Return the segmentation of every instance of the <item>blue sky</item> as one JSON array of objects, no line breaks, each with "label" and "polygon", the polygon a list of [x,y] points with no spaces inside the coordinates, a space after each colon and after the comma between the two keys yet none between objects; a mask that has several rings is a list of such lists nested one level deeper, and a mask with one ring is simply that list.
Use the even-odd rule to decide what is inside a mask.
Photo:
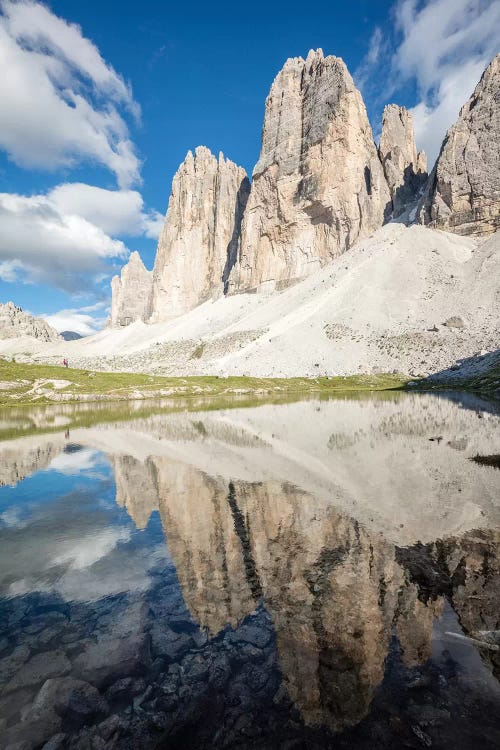
[{"label": "blue sky", "polygon": [[362,90],[376,136],[384,104],[393,101],[413,108],[418,144],[435,157],[440,141],[498,47],[500,32],[500,0],[421,0],[317,2],[311,7],[282,2],[168,4],[144,0],[140,3],[122,2],[119,7],[109,0],[54,0],[48,4],[0,0],[0,59],[2,63],[0,135],[0,301],[12,300],[35,314],[43,314],[61,330],[67,328],[87,333],[103,324],[109,302],[109,281],[132,250],[139,249],[147,266],[152,268],[158,232],[168,201],[172,176],[188,150],[202,144],[223,153],[250,172],[258,158],[264,103],[270,84],[288,56],[305,56],[311,47],[343,57]]}]

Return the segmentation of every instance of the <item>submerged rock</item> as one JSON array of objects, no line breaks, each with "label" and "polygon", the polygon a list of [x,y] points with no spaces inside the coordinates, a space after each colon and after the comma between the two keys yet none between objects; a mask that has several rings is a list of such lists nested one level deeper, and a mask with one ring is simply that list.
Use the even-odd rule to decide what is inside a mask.
[{"label": "submerged rock", "polygon": [[75,660],[73,664],[74,673],[100,687],[116,682],[120,677],[141,673],[150,663],[150,657],[148,640],[145,633],[138,633],[127,637],[118,638],[104,635],[95,642],[90,642],[85,649]]},{"label": "submerged rock", "polygon": [[52,711],[69,721],[76,727],[88,722],[92,722],[100,715],[105,715],[109,710],[107,703],[96,688],[85,681],[67,677],[46,680],[33,703],[33,711],[40,714],[46,714]]}]

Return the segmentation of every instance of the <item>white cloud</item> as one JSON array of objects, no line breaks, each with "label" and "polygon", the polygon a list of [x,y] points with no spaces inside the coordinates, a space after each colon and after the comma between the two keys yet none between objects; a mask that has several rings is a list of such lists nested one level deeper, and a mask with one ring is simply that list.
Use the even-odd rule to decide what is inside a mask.
[{"label": "white cloud", "polygon": [[120,110],[126,110],[137,116],[139,111],[129,88],[111,66],[105,62],[94,44],[83,36],[80,28],[57,17],[49,9],[37,2],[0,0],[0,66],[3,72],[0,78],[0,147],[6,150],[10,158],[20,166],[53,169],[70,166],[82,161],[90,161],[103,165],[114,173],[121,187],[128,187],[139,178],[140,164],[129,136],[127,124]]},{"label": "white cloud", "polygon": [[113,258],[126,258],[128,251],[123,242],[110,237],[100,228],[78,215],[63,213],[49,197],[43,195],[28,197],[0,192],[0,274],[6,280],[19,280],[52,285],[68,292],[89,291],[88,282],[96,283],[96,275],[106,270],[106,262]]},{"label": "white cloud", "polygon": [[100,460],[100,456],[98,451],[83,446],[80,450],[72,452],[62,452],[53,459],[49,465],[47,470],[53,470],[65,475],[77,475],[94,469],[96,465]]},{"label": "white cloud", "polygon": [[142,220],[143,233],[147,237],[151,239],[157,240],[164,224],[164,216],[155,210],[150,210],[147,214],[143,215]]},{"label": "white cloud", "polygon": [[390,11],[388,23],[383,27],[374,27],[368,49],[353,76],[369,104],[373,120],[373,130],[377,140],[380,133],[382,108],[388,102],[402,103],[401,98],[408,99],[408,93],[413,89],[416,93],[414,106],[410,107],[414,120],[417,147],[426,151],[430,169],[434,163],[448,128],[456,121],[461,107],[471,95],[485,68],[498,51],[498,30],[500,26],[500,0],[396,0]]},{"label": "white cloud", "polygon": [[[74,292],[82,288],[93,291],[83,285],[83,276],[95,287],[117,268],[109,269],[109,260],[125,259],[129,251],[123,242],[115,236],[145,236],[156,240],[164,219],[158,212],[145,210],[141,193],[131,190],[108,190],[81,183],[63,183],[46,194],[31,196],[0,193],[0,279],[7,282],[47,283],[65,291]],[[90,319],[73,317],[76,311],[64,311],[80,324],[75,330],[86,333],[93,332]]]},{"label": "white cloud", "polygon": [[401,83],[412,79],[416,81],[420,101],[413,109],[418,148],[426,149],[431,167],[438,154],[439,148],[446,132],[456,119],[460,109],[472,93],[484,69],[498,50],[498,31],[500,27],[500,0],[428,0],[424,4],[411,0],[399,0],[395,8],[395,24],[400,40],[392,58],[393,77]]},{"label": "white cloud", "polygon": [[382,29],[376,26],[371,36],[368,51],[358,67],[354,73],[354,78],[358,87],[363,90],[373,74],[374,67],[376,66],[385,50],[386,46],[386,42],[384,41]]},{"label": "white cloud", "polygon": [[65,214],[76,214],[102,229],[106,234],[124,236],[138,236],[143,235],[157,240],[164,218],[156,211],[145,211],[143,198],[139,192],[131,190],[109,190],[81,183],[65,183],[56,187],[49,193],[48,198]]},{"label": "white cloud", "polygon": [[428,104],[425,99],[411,109],[413,117],[416,140],[420,148],[424,148],[428,156],[429,169],[432,167],[441,147],[446,131],[456,120],[461,107],[473,92],[481,76],[486,65],[485,61],[468,60],[454,72],[446,75],[438,87],[435,104]]},{"label": "white cloud", "polygon": [[83,570],[90,567],[103,558],[110,554],[119,543],[128,542],[132,536],[130,530],[124,527],[112,527],[98,532],[94,532],[89,537],[76,540],[72,539],[67,542],[62,542],[59,553],[49,563],[49,567],[64,565],[70,570]]},{"label": "white cloud", "polygon": [[[77,25],[58,17],[42,4],[31,0],[0,0],[0,66],[4,73],[0,78],[0,146],[16,164],[28,168],[59,169],[89,162],[103,166],[115,174],[120,190],[109,190],[80,183],[65,183],[42,195],[28,196],[0,193],[0,279],[7,282],[46,283],[67,292],[91,292],[116,268],[110,268],[110,260],[125,259],[129,251],[118,237],[141,236],[157,239],[163,218],[155,211],[145,209],[142,194],[129,188],[139,177],[140,164],[129,136],[126,116],[141,117],[129,87]],[[71,309],[58,313],[60,321],[65,316],[73,329],[86,333],[93,332],[102,321],[81,310]]]},{"label": "white cloud", "polygon": [[98,303],[95,305],[79,308],[64,309],[54,313],[41,315],[49,324],[59,332],[68,331],[73,331],[84,336],[92,335],[102,329],[105,324],[107,317],[107,303]]},{"label": "white cloud", "polygon": [[11,260],[7,261],[0,261],[0,280],[9,283],[15,283],[18,279],[23,269],[22,265],[19,261],[15,260]]}]

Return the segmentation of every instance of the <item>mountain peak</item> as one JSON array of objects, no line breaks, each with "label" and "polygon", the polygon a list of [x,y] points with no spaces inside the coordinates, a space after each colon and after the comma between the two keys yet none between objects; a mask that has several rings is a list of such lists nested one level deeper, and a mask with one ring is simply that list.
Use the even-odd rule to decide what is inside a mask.
[{"label": "mountain peak", "polygon": [[463,234],[488,234],[500,228],[500,53],[487,66],[471,97],[462,108],[455,124],[448,130],[437,161],[429,180],[426,193],[420,208],[419,215],[421,223]]}]

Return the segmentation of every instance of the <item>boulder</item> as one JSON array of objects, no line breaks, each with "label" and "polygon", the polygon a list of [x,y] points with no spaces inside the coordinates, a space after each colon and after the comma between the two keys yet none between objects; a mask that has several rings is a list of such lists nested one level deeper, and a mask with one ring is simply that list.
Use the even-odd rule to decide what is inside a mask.
[{"label": "boulder", "polygon": [[85,681],[65,677],[61,678],[50,679],[45,682],[35,699],[30,714],[36,716],[47,716],[52,711],[75,726],[80,726],[94,721],[98,716],[106,714],[108,707],[106,700],[101,696],[97,689]]},{"label": "boulder", "polygon": [[150,664],[149,642],[145,634],[131,635],[127,637],[117,638],[106,636],[99,637],[96,641],[89,642],[85,649],[75,660],[73,666],[75,675],[99,687],[110,685],[123,677],[142,674]]}]

